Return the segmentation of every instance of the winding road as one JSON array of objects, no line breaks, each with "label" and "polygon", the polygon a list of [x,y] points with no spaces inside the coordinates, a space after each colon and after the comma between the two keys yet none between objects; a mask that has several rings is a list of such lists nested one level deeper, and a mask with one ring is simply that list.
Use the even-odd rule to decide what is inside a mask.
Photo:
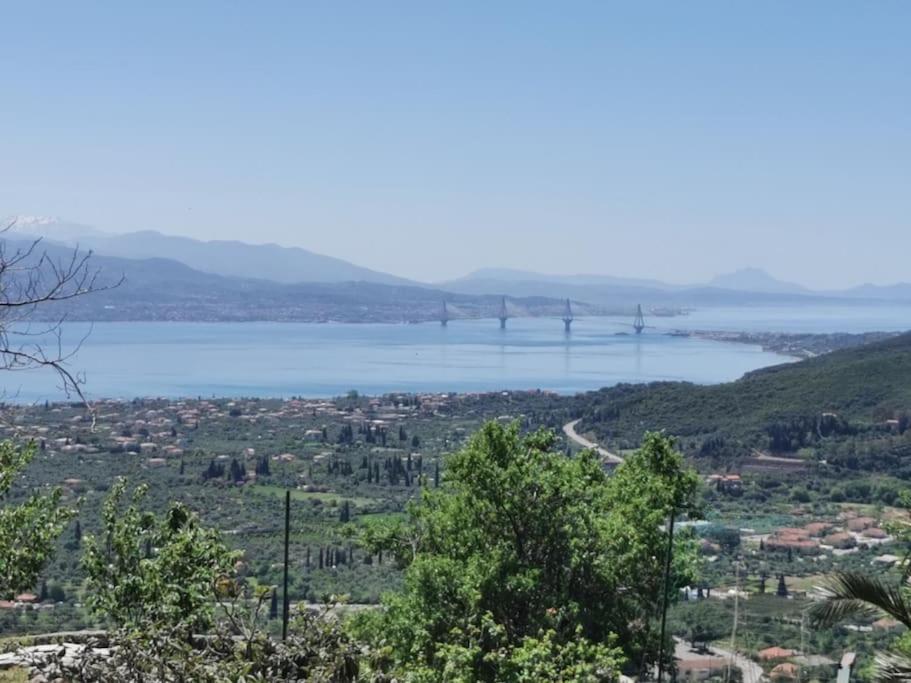
[{"label": "winding road", "polygon": [[623,462],[623,457],[612,453],[586,438],[578,434],[575,429],[576,426],[582,419],[577,419],[568,423],[563,426],[563,432],[568,438],[584,448],[594,450],[610,464],[617,465]]}]

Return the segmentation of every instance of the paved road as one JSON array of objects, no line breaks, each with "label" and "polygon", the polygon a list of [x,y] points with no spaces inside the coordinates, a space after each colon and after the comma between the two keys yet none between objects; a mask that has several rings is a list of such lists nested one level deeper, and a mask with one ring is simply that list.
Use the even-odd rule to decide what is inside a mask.
[{"label": "paved road", "polygon": [[690,649],[688,645],[681,639],[675,637],[675,656],[677,660],[700,659],[716,659],[720,662],[731,662],[733,666],[741,670],[743,683],[759,683],[766,680],[762,668],[755,662],[744,656],[737,653],[732,654],[730,651],[714,646],[708,649],[707,653],[696,652]]},{"label": "paved road", "polygon": [[582,420],[578,419],[568,423],[563,426],[563,433],[570,439],[584,448],[596,450],[606,461],[616,464],[623,462],[623,458],[615,454],[611,453],[597,444],[578,434],[575,430],[576,425]]}]

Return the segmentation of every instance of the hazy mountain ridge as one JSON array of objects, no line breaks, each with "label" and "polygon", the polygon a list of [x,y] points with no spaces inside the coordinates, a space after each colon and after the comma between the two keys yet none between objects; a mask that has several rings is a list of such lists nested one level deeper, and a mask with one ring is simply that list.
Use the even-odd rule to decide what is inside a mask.
[{"label": "hazy mountain ridge", "polygon": [[643,305],[676,307],[705,306],[841,303],[871,300],[911,303],[911,284],[878,285],[866,284],[843,290],[812,290],[801,285],[780,280],[760,268],[747,268],[716,276],[709,283],[682,285],[644,279],[585,275],[552,275],[512,269],[485,268],[458,279],[443,283],[447,288],[461,292],[497,291],[514,296],[539,295],[546,291],[552,296],[567,297],[608,306],[634,301]]},{"label": "hazy mountain ridge", "polygon": [[[134,259],[92,254],[90,268],[100,271],[97,283],[101,291],[66,301],[64,305],[43,307],[39,312],[45,320],[65,314],[69,320],[109,321],[170,320],[193,321],[248,321],[257,320],[311,322],[417,322],[438,320],[443,299],[452,305],[448,314],[453,318],[496,317],[502,300],[498,295],[467,295],[408,284],[388,284],[360,281],[285,284],[263,279],[231,277],[201,272],[175,260],[162,258]],[[543,297],[522,297],[511,301],[511,315],[559,315],[563,309],[563,300]],[[55,261],[67,263],[73,252],[71,247],[48,242],[35,251],[30,262],[35,263],[43,253]],[[27,249],[31,242],[6,238],[4,242],[8,254]],[[105,289],[122,279],[117,287]]]},{"label": "hazy mountain ridge", "polygon": [[119,235],[101,232],[92,227],[49,217],[20,216],[9,233],[16,236],[37,235],[71,247],[77,245],[95,250],[99,255],[129,259],[163,258],[178,261],[201,273],[246,279],[266,280],[282,284],[362,282],[415,287],[466,295],[505,295],[513,297],[567,298],[617,312],[629,310],[639,303],[652,308],[668,307],[674,309],[703,306],[728,306],[854,302],[858,300],[874,300],[911,303],[911,284],[903,283],[885,286],[866,284],[844,290],[812,290],[801,285],[780,280],[759,268],[745,268],[716,276],[706,284],[672,284],[653,279],[591,274],[560,275],[508,268],[482,268],[460,278],[435,284],[422,283],[356,265],[339,258],[314,253],[302,248],[224,240],[204,241],[152,231],[131,232]]},{"label": "hazy mountain ridge", "polygon": [[79,246],[92,249],[102,255],[131,259],[165,258],[177,260],[198,271],[230,277],[266,279],[281,283],[362,281],[389,284],[417,284],[409,280],[356,265],[339,258],[323,255],[298,247],[286,247],[275,244],[252,244],[230,240],[202,241],[187,237],[168,235],[152,230],[115,234],[104,233],[92,228],[52,217],[15,217],[11,234],[41,237],[70,246]]}]

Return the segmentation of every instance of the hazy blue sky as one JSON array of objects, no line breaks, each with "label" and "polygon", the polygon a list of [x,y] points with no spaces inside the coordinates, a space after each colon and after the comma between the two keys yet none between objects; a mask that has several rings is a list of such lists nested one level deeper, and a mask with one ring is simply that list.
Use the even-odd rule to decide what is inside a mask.
[{"label": "hazy blue sky", "polygon": [[911,1],[671,2],[201,2],[6,2],[2,6],[0,141],[0,213],[53,214],[116,232],[148,228],[203,238],[234,238],[296,245],[411,277],[441,280],[481,266],[499,265],[555,272],[589,272],[690,281],[745,265],[762,266],[781,277],[820,287],[911,279]]}]

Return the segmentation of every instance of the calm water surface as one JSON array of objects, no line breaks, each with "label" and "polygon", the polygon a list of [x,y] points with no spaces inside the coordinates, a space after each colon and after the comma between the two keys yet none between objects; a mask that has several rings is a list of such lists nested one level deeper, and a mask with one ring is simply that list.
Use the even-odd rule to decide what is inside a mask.
[{"label": "calm water surface", "polygon": [[[785,309],[716,309],[675,318],[650,318],[650,327],[640,336],[626,334],[630,321],[625,318],[579,318],[573,325],[572,335],[565,336],[560,319],[513,319],[502,332],[496,320],[454,320],[446,329],[435,323],[412,325],[363,325],[278,323],[97,323],[70,368],[84,373],[89,398],[149,396],[335,396],[353,389],[369,394],[397,391],[474,391],[539,388],[569,393],[626,382],[677,380],[711,383],[733,380],[749,370],[790,360],[754,346],[667,336],[666,331],[677,328],[822,331],[908,328],[904,317],[911,309],[881,311],[865,320],[863,310],[817,313],[813,316]],[[46,373],[28,372],[5,376],[7,396],[17,393],[20,401],[36,401],[61,398],[54,377]],[[76,342],[88,327],[71,323],[66,329],[68,340]]]}]

